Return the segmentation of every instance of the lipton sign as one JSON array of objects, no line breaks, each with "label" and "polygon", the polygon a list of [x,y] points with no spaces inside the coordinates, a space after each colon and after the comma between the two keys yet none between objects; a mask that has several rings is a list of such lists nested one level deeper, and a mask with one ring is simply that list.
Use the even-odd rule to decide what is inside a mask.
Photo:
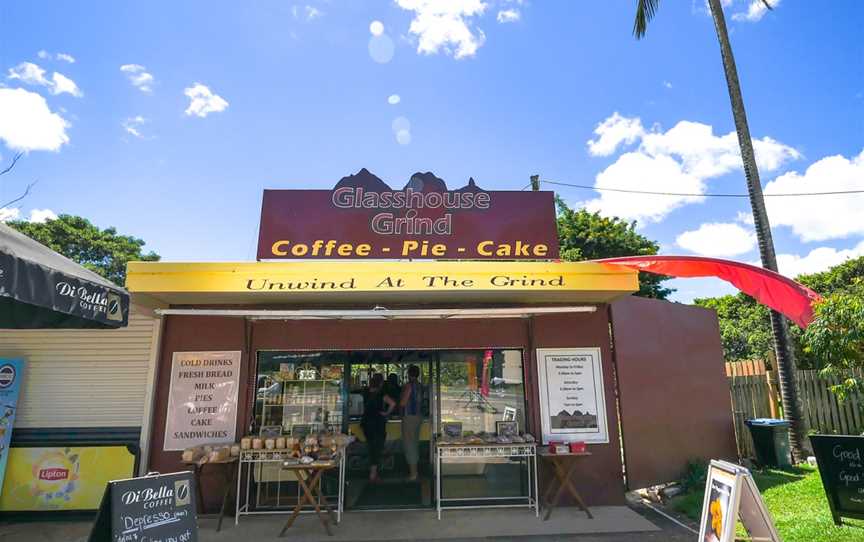
[{"label": "lipton sign", "polygon": [[333,190],[264,190],[258,248],[258,259],[462,259],[545,260],[558,258],[558,244],[553,193],[546,191],[484,191],[472,181],[458,190],[448,190],[444,181],[429,173],[416,173],[402,190],[394,190],[376,176],[364,169],[356,174],[341,179]]}]

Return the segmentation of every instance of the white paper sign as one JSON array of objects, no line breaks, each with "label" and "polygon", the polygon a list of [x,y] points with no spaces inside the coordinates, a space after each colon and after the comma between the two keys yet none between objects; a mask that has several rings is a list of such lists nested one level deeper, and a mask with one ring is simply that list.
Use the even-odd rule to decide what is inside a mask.
[{"label": "white paper sign", "polygon": [[551,441],[583,441],[587,443],[609,443],[602,368],[599,348],[569,348],[567,349],[537,349],[537,357],[540,393],[542,436],[543,443],[547,444]]},{"label": "white paper sign", "polygon": [[235,443],[237,410],[241,355],[240,351],[223,352],[175,352],[173,356],[164,441],[164,451],[175,451],[202,444]]}]

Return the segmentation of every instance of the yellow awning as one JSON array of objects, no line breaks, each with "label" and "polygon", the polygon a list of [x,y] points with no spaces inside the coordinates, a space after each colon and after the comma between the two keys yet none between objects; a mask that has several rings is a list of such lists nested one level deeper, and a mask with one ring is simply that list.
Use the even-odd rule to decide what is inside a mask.
[{"label": "yellow awning", "polygon": [[562,262],[392,261],[286,261],[282,262],[205,263],[134,262],[128,263],[126,287],[139,302],[152,305],[331,305],[335,306],[389,304],[406,305],[541,304],[590,303],[606,302],[638,290],[638,272],[618,267],[586,262]]}]

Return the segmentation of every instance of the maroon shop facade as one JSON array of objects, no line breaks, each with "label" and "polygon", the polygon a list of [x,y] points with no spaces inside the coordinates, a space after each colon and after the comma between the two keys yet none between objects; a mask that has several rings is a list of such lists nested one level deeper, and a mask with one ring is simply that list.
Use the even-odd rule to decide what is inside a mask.
[{"label": "maroon shop facade", "polygon": [[[483,350],[491,347],[521,350],[525,401],[525,432],[541,436],[541,396],[538,384],[537,349],[583,347],[599,348],[602,365],[602,382],[608,428],[608,443],[587,445],[591,455],[582,460],[575,483],[589,505],[623,505],[625,491],[677,479],[690,459],[735,457],[734,435],[716,314],[709,310],[666,302],[626,296],[611,302],[580,306],[591,310],[545,314],[531,311],[540,304],[507,306],[525,309],[522,315],[507,318],[315,319],[259,319],[238,315],[212,315],[214,305],[178,305],[164,311],[150,434],[149,470],[168,472],[183,470],[179,451],[165,451],[166,420],[172,362],[175,352],[216,351],[241,351],[236,423],[237,438],[248,433],[257,394],[256,361],[260,352],[280,351]],[[217,510],[222,493],[222,479],[204,476],[203,493],[208,510]],[[249,305],[235,306],[217,305],[218,310],[249,310]],[[272,310],[296,309],[295,305],[271,305]],[[542,496],[545,478],[540,476]]]}]

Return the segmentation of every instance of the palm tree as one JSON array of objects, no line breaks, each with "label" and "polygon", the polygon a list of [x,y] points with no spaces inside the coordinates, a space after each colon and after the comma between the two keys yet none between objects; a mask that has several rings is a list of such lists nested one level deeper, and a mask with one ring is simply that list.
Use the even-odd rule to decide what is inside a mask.
[{"label": "palm tree", "polygon": [[[745,174],[763,268],[778,271],[772,235],[763,197],[761,183],[756,162],[737,71],[720,0],[707,0],[711,12],[719,42],[721,55]],[[777,364],[777,370],[784,416],[790,424],[790,445],[794,458],[798,461],[805,459],[802,448],[805,434],[794,376],[795,364],[793,351],[790,346],[787,320],[773,309],[770,314]],[[644,37],[648,24],[655,16],[661,0],[638,0],[633,32],[637,39]],[[761,0],[768,10],[773,8],[766,0]]]}]

